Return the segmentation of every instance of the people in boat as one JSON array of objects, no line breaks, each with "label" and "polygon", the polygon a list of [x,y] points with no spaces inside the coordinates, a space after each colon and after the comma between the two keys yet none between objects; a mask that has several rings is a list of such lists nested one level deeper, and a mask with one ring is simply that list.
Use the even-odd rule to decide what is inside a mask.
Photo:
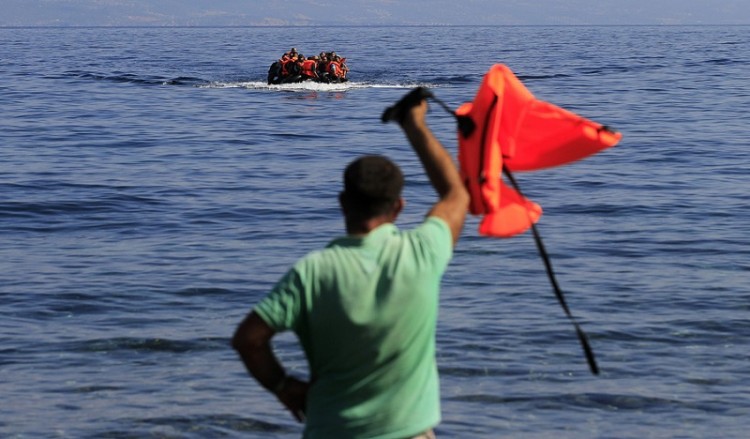
[{"label": "people in boat", "polygon": [[293,47],[269,67],[267,79],[268,84],[280,84],[301,82],[310,80],[323,83],[344,82],[348,80],[348,67],[345,62],[347,58],[342,58],[333,51],[329,52],[321,52],[316,56],[305,57]]},{"label": "people in boat", "polygon": [[303,55],[290,51],[283,54],[281,58],[280,58],[270,66],[268,73],[267,82],[269,84],[278,84],[296,82],[300,82],[303,80],[302,75],[302,69]]}]

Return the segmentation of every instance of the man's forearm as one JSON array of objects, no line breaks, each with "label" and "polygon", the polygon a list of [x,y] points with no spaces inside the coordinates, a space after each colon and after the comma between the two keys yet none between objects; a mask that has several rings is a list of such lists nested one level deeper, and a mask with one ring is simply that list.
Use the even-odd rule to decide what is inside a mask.
[{"label": "man's forearm", "polygon": [[273,352],[270,342],[270,338],[273,333],[263,321],[255,313],[251,313],[239,326],[232,340],[233,347],[239,354],[248,372],[265,388],[272,392],[276,393],[286,378],[286,373]]},{"label": "man's forearm", "polygon": [[298,421],[303,422],[305,414],[306,401],[309,385],[310,384],[286,375],[285,371],[273,352],[271,342],[274,332],[256,313],[252,312],[239,326],[234,335],[232,342],[233,347],[239,354],[248,372],[265,388],[274,394],[279,400],[294,416]]},{"label": "man's forearm", "polygon": [[273,393],[277,393],[283,385],[286,375],[285,371],[272,352],[270,345],[267,345],[258,349],[251,351],[239,351],[240,356],[248,372],[265,388]]},{"label": "man's forearm", "polygon": [[469,195],[464,185],[459,172],[451,156],[426,125],[425,118],[427,105],[424,101],[419,105],[411,108],[400,123],[410,143],[421,161],[431,183],[437,192],[440,199],[432,208],[427,215],[438,217],[446,221],[451,230],[454,245],[458,240],[463,226],[469,203]]},{"label": "man's forearm", "polygon": [[401,126],[423,165],[430,181],[441,199],[451,195],[451,192],[463,192],[465,188],[451,156],[421,119],[407,117]]}]

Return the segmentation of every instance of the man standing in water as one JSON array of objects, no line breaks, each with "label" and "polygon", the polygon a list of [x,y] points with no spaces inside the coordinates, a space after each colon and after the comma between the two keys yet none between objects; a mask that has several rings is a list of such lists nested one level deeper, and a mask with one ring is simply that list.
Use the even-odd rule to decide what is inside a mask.
[{"label": "man standing in water", "polygon": [[[347,236],[333,240],[325,249],[313,252],[297,262],[243,321],[234,334],[233,343],[249,373],[268,390],[300,421],[305,422],[304,439],[379,438],[383,439],[434,438],[432,429],[440,422],[440,396],[435,351],[435,336],[440,281],[462,229],[469,202],[469,196],[451,157],[426,125],[427,102],[421,99],[400,112],[397,119],[418,156],[439,198],[420,226],[402,232],[393,224],[405,204],[401,196],[403,176],[399,167],[383,156],[365,156],[349,164],[344,173],[344,187],[339,199],[345,221]],[[306,382],[288,375],[273,353],[271,340],[274,335],[285,330],[294,330],[309,362],[310,381]]]}]

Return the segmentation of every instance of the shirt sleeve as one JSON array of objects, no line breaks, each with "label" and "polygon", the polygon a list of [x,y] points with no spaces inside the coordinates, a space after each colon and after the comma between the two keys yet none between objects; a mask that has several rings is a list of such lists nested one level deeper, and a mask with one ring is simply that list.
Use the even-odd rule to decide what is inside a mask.
[{"label": "shirt sleeve", "polygon": [[301,306],[301,302],[304,292],[303,282],[298,263],[293,267],[277,282],[268,295],[255,306],[254,310],[275,332],[281,332],[295,328],[298,324]]},{"label": "shirt sleeve", "polygon": [[453,251],[453,240],[450,228],[444,220],[435,216],[428,216],[423,223],[414,230],[423,246],[423,251],[427,257],[434,262],[434,264],[441,272],[445,270],[452,257]]}]

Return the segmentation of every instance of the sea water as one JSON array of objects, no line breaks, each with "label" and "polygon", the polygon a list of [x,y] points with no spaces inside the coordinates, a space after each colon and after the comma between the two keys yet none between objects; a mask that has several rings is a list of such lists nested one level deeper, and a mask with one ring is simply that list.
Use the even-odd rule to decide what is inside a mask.
[{"label": "sea water", "polygon": [[[620,145],[570,166],[516,175],[523,192],[545,208],[539,229],[572,312],[590,338],[602,375],[590,375],[573,329],[556,300],[529,233],[504,241],[477,236],[478,219],[470,217],[443,283],[438,336],[443,422],[435,429],[441,438],[744,438],[750,425],[750,146],[747,115],[750,110],[750,27],[623,27],[412,27],[302,28],[0,28],[0,438],[295,438],[302,429],[275,399],[249,378],[228,341],[238,322],[295,260],[344,232],[337,200],[343,166],[358,155],[374,152],[392,157],[405,169],[407,206],[398,224],[405,229],[418,223],[436,197],[397,125],[380,123],[380,113],[415,86],[426,86],[453,108],[472,99],[484,74],[495,62],[507,64],[536,96],[623,132]],[[266,86],[267,67],[292,45],[305,55],[334,50],[347,58],[352,80],[342,85]],[[456,152],[456,122],[434,103],[427,120],[452,154]],[[277,354],[293,374],[306,376],[306,363],[293,336],[284,333],[277,344]]]}]

